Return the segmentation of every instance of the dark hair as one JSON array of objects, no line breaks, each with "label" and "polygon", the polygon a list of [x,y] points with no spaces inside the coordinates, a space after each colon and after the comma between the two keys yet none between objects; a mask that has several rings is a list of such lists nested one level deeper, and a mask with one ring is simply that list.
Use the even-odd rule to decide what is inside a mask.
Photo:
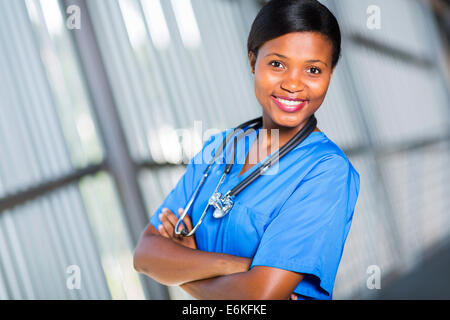
[{"label": "dark hair", "polygon": [[324,35],[333,43],[332,69],[338,63],[341,52],[341,34],[338,22],[334,15],[329,10],[329,9],[316,0],[272,0],[265,4],[257,15],[252,25],[247,42],[248,53],[252,52],[257,56],[259,48],[266,42],[288,33],[308,31],[311,32],[318,32]]}]

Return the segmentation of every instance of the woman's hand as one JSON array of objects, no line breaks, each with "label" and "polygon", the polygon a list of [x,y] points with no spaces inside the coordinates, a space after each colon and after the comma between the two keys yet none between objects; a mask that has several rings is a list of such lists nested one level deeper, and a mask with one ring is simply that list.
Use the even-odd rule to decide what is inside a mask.
[{"label": "woman's hand", "polygon": [[[175,227],[178,220],[178,217],[167,208],[163,208],[159,218],[162,223],[158,229],[159,232],[162,236],[191,249],[197,249],[195,238],[194,236],[186,237],[179,235],[175,234]],[[183,220],[184,225],[187,227],[187,232],[191,231],[193,227],[190,219],[188,215],[186,215]],[[183,208],[179,208],[178,211],[180,217],[183,212]],[[179,232],[184,228],[181,223],[179,226]]]},{"label": "woman's hand", "polygon": [[298,297],[296,293],[291,293],[290,298],[290,300],[298,300]]}]

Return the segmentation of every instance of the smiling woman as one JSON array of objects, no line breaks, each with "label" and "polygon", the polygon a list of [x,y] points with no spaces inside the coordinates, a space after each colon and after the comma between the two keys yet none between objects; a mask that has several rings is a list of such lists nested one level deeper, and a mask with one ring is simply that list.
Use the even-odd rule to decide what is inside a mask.
[{"label": "smiling woman", "polygon": [[293,32],[268,41],[261,46],[257,56],[250,50],[249,57],[255,80],[255,94],[263,109],[264,116],[271,119],[277,124],[290,128],[297,127],[314,114],[321,105],[325,97],[334,69],[331,65],[333,47],[330,41],[320,33],[314,32]]},{"label": "smiling woman", "polygon": [[[341,149],[310,121],[323,102],[334,70],[339,60],[341,36],[337,20],[327,8],[315,0],[271,0],[260,10],[252,26],[248,41],[248,54],[251,71],[254,75],[255,95],[262,108],[261,126],[249,134],[249,146],[241,139],[235,144],[236,152],[225,152],[225,161],[209,165],[201,160],[210,159],[209,149],[216,154],[225,136],[237,134],[232,130],[227,130],[211,137],[196,156],[191,159],[182,178],[156,211],[141,238],[134,255],[135,269],[166,285],[178,285],[194,297],[200,299],[331,299],[335,277],[352,220],[360,185],[359,175]],[[183,220],[188,232],[203,219],[202,212],[210,201],[210,196],[217,191],[224,193],[254,174],[272,154],[266,157],[273,144],[283,151],[290,145],[289,151],[279,157],[276,172],[272,167],[249,184],[235,197],[231,212],[216,219],[210,212],[192,237],[186,237],[174,228],[186,205],[195,199]],[[243,165],[232,166],[220,189],[215,189],[225,165],[231,162]],[[301,132],[307,132],[306,138],[296,145],[292,143]],[[268,129],[269,135],[260,135],[261,129]],[[257,164],[249,161],[256,152]],[[204,184],[197,195],[197,189],[201,179]],[[203,174],[209,168],[208,175]]]}]

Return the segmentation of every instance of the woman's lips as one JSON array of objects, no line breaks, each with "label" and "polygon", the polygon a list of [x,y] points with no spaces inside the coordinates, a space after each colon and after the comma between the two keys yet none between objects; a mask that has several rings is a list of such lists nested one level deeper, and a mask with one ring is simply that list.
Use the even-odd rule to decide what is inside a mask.
[{"label": "woman's lips", "polygon": [[290,105],[285,104],[278,100],[276,97],[272,96],[271,97],[271,98],[278,107],[282,110],[286,112],[295,112],[299,110],[305,106],[307,102],[307,100],[300,100],[299,99],[298,104]]}]

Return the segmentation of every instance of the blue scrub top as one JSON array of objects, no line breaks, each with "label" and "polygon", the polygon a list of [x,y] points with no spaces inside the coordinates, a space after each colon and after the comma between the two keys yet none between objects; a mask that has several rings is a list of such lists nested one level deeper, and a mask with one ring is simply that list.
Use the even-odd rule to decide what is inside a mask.
[{"label": "blue scrub top", "polygon": [[[212,206],[195,234],[198,249],[211,252],[225,253],[243,257],[253,258],[251,266],[268,266],[301,273],[306,275],[293,292],[300,294],[299,299],[332,299],[332,292],[336,275],[346,239],[349,231],[359,191],[360,181],[359,175],[342,150],[322,132],[312,132],[303,142],[280,159],[278,163],[237,195],[232,209],[224,218],[217,219],[212,216]],[[233,129],[228,129],[212,136],[203,146],[202,150],[191,159],[184,174],[149,221],[157,228],[161,224],[158,215],[165,206],[178,216],[178,208],[184,208],[200,181],[202,174],[226,136]],[[197,223],[224,170],[225,164],[231,160],[231,139],[224,153],[210,168],[211,173],[204,184],[189,213],[194,225]],[[250,148],[259,130],[250,130],[248,135],[237,142],[235,164],[219,190],[223,194],[230,190],[262,164],[270,155],[238,177]]]}]

